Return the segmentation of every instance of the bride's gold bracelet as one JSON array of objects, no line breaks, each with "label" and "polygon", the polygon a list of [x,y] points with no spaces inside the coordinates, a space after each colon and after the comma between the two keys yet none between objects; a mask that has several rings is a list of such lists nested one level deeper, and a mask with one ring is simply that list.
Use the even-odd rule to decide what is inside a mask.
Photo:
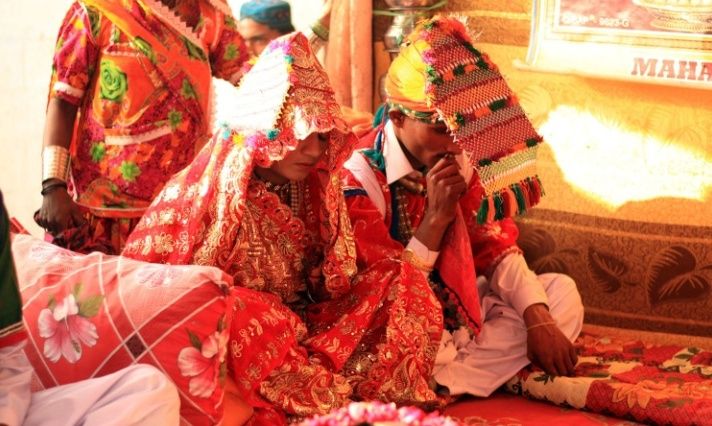
[{"label": "bride's gold bracelet", "polygon": [[402,260],[412,265],[416,268],[427,273],[431,272],[434,268],[423,261],[412,249],[406,248],[402,254]]}]

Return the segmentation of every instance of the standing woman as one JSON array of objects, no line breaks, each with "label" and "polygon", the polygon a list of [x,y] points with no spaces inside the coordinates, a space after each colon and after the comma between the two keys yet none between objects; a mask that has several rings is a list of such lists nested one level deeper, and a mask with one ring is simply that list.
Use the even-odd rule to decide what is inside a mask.
[{"label": "standing woman", "polygon": [[217,266],[233,276],[237,301],[229,335],[228,370],[242,398],[255,408],[254,424],[285,424],[288,416],[321,415],[354,399],[392,401],[405,404],[424,404],[438,401],[428,384],[442,331],[442,313],[438,302],[419,271],[396,260],[385,260],[357,273],[354,242],[338,173],[353,147],[354,137],[347,129],[327,77],[302,34],[296,33],[273,40],[244,79],[234,98],[233,117],[187,168],[170,180],[133,231],[122,254],[150,262]]},{"label": "standing woman", "polygon": [[216,76],[236,84],[241,76],[241,68],[247,53],[225,0],[79,0],[72,4],[61,26],[55,51],[44,135],[42,187],[43,203],[34,220],[52,235],[56,244],[81,252],[99,250],[109,253],[119,253],[128,234],[170,176],[187,165],[209,137],[211,106],[211,77]]}]

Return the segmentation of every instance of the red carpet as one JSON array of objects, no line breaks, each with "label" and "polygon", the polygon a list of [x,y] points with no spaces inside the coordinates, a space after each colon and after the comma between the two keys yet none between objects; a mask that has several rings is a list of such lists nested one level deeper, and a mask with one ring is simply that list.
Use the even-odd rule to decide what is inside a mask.
[{"label": "red carpet", "polygon": [[558,406],[544,402],[540,402],[529,400],[523,397],[502,393],[498,393],[486,399],[466,398],[450,406],[445,410],[445,414],[459,419],[467,426],[479,425],[484,426],[534,426],[538,425],[547,426],[609,426],[637,425],[638,423],[608,417],[601,415]]}]

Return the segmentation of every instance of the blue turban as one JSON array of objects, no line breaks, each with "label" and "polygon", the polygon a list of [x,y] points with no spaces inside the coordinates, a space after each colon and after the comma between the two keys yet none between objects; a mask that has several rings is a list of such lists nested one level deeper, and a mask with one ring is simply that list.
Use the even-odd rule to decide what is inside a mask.
[{"label": "blue turban", "polygon": [[240,9],[240,20],[248,18],[274,29],[282,33],[288,33],[295,30],[291,22],[291,12],[289,3],[281,0],[252,0],[243,4]]}]

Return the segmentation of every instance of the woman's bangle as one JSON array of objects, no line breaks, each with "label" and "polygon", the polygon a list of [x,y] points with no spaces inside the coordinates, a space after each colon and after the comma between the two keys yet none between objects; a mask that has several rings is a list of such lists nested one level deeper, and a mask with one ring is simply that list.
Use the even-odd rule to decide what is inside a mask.
[{"label": "woman's bangle", "polygon": [[324,41],[328,41],[330,32],[329,28],[322,24],[320,20],[316,20],[311,26],[311,29],[317,37]]},{"label": "woman's bangle", "polygon": [[410,264],[416,268],[424,272],[428,273],[432,272],[434,268],[421,259],[412,249],[406,248],[402,254],[402,260]]},{"label": "woman's bangle", "polygon": [[41,191],[41,195],[44,196],[52,192],[58,188],[62,188],[67,189],[67,184],[66,182],[58,181],[54,181],[52,182],[47,184],[43,184],[43,187]]},{"label": "woman's bangle", "polygon": [[50,179],[56,179],[64,182],[68,181],[70,157],[69,149],[56,145],[50,145],[44,147],[42,151],[42,183]]},{"label": "woman's bangle", "polygon": [[556,325],[557,324],[556,321],[546,321],[548,322],[544,322],[532,325],[533,326],[528,326],[525,331],[529,331],[535,328],[552,325]]}]

